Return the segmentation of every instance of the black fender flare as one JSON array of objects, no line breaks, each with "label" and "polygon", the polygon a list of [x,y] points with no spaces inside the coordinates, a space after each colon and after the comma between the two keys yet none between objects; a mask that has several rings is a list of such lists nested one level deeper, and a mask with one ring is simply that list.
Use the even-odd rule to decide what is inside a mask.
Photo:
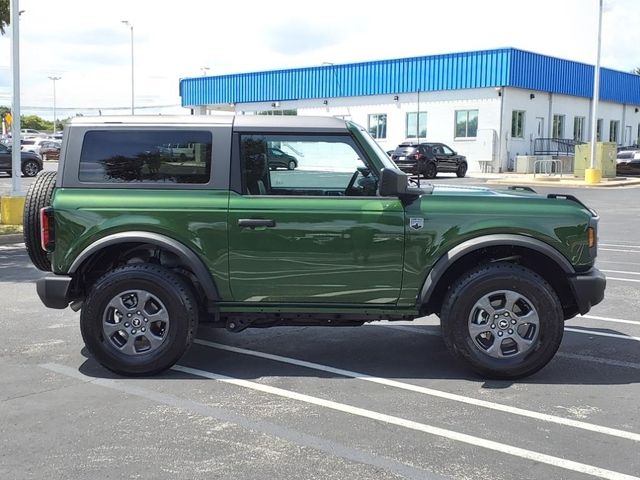
[{"label": "black fender flare", "polygon": [[544,255],[553,261],[569,276],[575,275],[575,270],[567,258],[552,246],[540,240],[522,235],[510,234],[491,234],[471,239],[457,245],[440,257],[436,262],[425,279],[417,301],[417,305],[423,305],[428,302],[439,281],[451,265],[464,256],[478,249],[495,246],[516,246],[528,248]]},{"label": "black fender flare", "polygon": [[84,249],[75,259],[69,269],[68,273],[72,274],[76,272],[84,262],[94,254],[106,247],[123,243],[142,243],[154,245],[165,249],[178,256],[192,271],[197,278],[204,291],[207,299],[215,301],[220,299],[219,293],[212,277],[208,269],[202,260],[194,251],[180,242],[170,237],[157,233],[141,231],[131,231],[112,234],[106,236],[96,241]]}]

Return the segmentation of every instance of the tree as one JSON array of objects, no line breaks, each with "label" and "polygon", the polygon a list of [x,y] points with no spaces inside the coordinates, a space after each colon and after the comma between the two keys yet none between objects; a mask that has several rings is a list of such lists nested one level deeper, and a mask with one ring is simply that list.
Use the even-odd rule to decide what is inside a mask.
[{"label": "tree", "polygon": [[640,75],[640,67],[636,67],[629,72],[636,75]]},{"label": "tree", "polygon": [[10,23],[10,11],[9,0],[0,0],[0,34],[3,35],[6,33],[6,27],[8,27]]}]

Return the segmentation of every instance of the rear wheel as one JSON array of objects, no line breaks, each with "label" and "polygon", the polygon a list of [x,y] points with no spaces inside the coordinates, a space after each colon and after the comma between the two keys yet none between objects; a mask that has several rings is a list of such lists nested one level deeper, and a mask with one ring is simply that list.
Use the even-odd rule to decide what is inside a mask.
[{"label": "rear wheel", "polygon": [[500,379],[514,379],[531,375],[546,365],[555,354],[562,340],[564,325],[564,318],[560,300],[550,285],[541,277],[527,268],[507,263],[496,263],[478,267],[467,273],[454,284],[445,299],[441,313],[442,328],[445,342],[450,351],[469,365],[471,369],[485,377]]},{"label": "rear wheel", "polygon": [[40,170],[40,166],[37,161],[33,160],[26,160],[22,166],[22,172],[25,177],[34,177],[38,174]]},{"label": "rear wheel", "polygon": [[135,264],[117,268],[101,277],[92,287],[84,303],[80,320],[82,336],[88,349],[103,366],[119,374],[128,375],[151,375],[169,368],[180,359],[192,342],[198,319],[198,303],[192,288],[182,277],[161,266],[149,264]]},{"label": "rear wheel", "polygon": [[40,243],[40,209],[51,205],[51,200],[56,182],[56,172],[47,171],[41,173],[36,179],[29,189],[26,195],[23,216],[23,232],[25,245],[29,256],[35,267],[43,271],[51,271],[51,264],[46,252],[42,250]]},{"label": "rear wheel", "polygon": [[467,167],[467,163],[463,162],[459,164],[457,169],[456,172],[457,177],[461,178],[465,177],[467,171],[468,165]]},{"label": "rear wheel", "polygon": [[424,171],[425,178],[430,179],[432,179],[436,177],[437,173],[437,167],[435,163],[434,162],[430,162],[426,164]]}]

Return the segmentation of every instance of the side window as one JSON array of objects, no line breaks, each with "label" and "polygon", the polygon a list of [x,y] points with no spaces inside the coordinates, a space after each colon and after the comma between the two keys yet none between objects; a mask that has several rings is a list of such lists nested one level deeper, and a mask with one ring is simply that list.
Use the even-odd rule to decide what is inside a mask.
[{"label": "side window", "polygon": [[378,177],[368,168],[358,147],[349,135],[297,135],[275,134],[242,134],[240,138],[240,149],[243,192],[249,195],[334,196],[376,196]]},{"label": "side window", "polygon": [[142,183],[165,184],[203,184],[209,182],[212,162],[212,136],[210,132],[202,131],[170,130],[129,130],[103,130],[89,131],[84,136],[79,169],[79,181],[91,183]]},{"label": "side window", "polygon": [[442,152],[446,155],[450,155],[450,156],[454,155],[454,153],[450,148],[445,145],[442,145],[441,148]]}]

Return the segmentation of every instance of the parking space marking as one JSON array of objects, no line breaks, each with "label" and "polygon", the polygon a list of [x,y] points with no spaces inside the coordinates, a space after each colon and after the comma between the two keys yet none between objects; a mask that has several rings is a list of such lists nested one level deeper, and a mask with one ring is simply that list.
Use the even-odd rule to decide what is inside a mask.
[{"label": "parking space marking", "polygon": [[204,340],[196,339],[197,344],[222,350],[293,365],[320,371],[336,374],[341,376],[370,382],[422,394],[502,412],[581,429],[640,442],[640,434],[565,418],[558,416],[546,414],[483,400],[424,387],[389,379],[369,375],[364,373],[342,369],[312,362],[297,359],[218,343]]},{"label": "parking space marking", "polygon": [[616,273],[634,275],[640,275],[640,272],[618,271],[620,270],[604,270],[603,268],[602,272],[609,273]]},{"label": "parking space marking", "polygon": [[600,336],[619,339],[625,340],[640,341],[640,337],[633,336],[621,334],[616,334],[596,331],[584,329],[578,329],[569,327],[565,327],[564,331],[575,333],[579,333],[589,335]]},{"label": "parking space marking", "polygon": [[610,281],[608,280],[622,281],[638,283],[640,283],[640,279],[629,279],[614,277],[609,277],[608,275],[607,280]]},{"label": "parking space marking", "polygon": [[631,324],[640,325],[640,321],[628,320],[619,319],[592,315],[581,315],[583,316],[575,317],[576,318],[581,318],[590,319],[608,322],[618,323]]},{"label": "parking space marking", "polygon": [[609,251],[614,252],[633,253],[640,253],[640,250],[630,250],[622,249],[602,248],[598,248],[599,251]]},{"label": "parking space marking", "polygon": [[511,445],[442,428],[354,406],[275,387],[258,383],[226,376],[208,371],[196,369],[175,364],[171,369],[199,377],[206,378],[261,392],[310,404],[329,409],[420,432],[513,456],[541,463],[568,470],[611,480],[640,480],[640,478],[614,471],[518,447]]},{"label": "parking space marking", "polygon": [[173,407],[198,415],[216,419],[223,422],[232,423],[246,429],[282,439],[301,446],[315,449],[323,452],[333,457],[338,457],[355,462],[381,468],[404,478],[419,480],[443,480],[443,477],[426,470],[390,458],[360,450],[329,440],[261,420],[253,420],[225,409],[211,406],[188,399],[147,389],[136,385],[131,385],[131,379],[121,381],[109,379],[91,377],[83,374],[75,368],[53,363],[39,365],[46,369],[86,383],[111,389]]},{"label": "parking space marking", "polygon": [[[611,359],[580,354],[576,354],[558,351],[555,356],[592,362],[611,366],[627,368],[640,369],[640,363],[627,362]],[[438,337],[442,336],[439,330],[431,330],[423,328],[397,325],[381,324],[371,325],[371,326],[395,329],[405,331],[413,332]]]},{"label": "parking space marking", "polygon": [[640,245],[627,244],[613,243],[600,243],[599,246],[612,247],[632,248],[636,249],[634,248],[640,249]]}]

